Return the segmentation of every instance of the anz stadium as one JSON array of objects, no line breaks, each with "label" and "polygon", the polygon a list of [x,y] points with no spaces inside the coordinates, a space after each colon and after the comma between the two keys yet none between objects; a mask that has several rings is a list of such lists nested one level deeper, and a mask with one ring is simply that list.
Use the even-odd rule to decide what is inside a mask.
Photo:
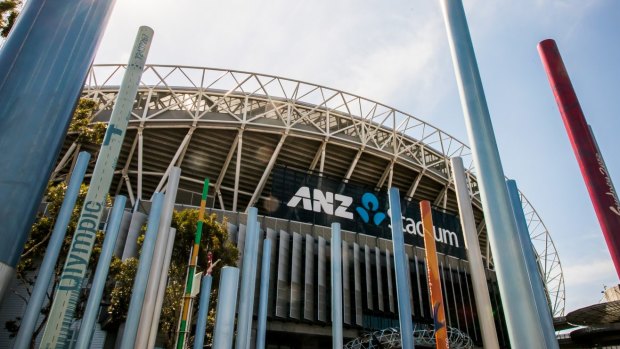
[{"label": "anz stadium", "polygon": [[[229,238],[242,250],[245,234],[245,213],[250,206],[258,207],[263,237],[272,240],[270,288],[268,300],[267,348],[322,348],[331,346],[329,243],[331,222],[340,222],[343,230],[343,273],[344,335],[347,348],[398,347],[398,320],[391,237],[387,217],[387,188],[398,187],[403,200],[405,237],[416,347],[434,346],[423,240],[420,233],[419,200],[429,200],[433,206],[439,265],[451,347],[481,347],[482,340],[450,166],[450,157],[461,156],[465,164],[498,335],[502,347],[509,345],[495,273],[470,149],[462,142],[422,120],[388,106],[343,91],[291,79],[232,70],[176,66],[147,65],[144,72],[118,162],[110,195],[126,194],[132,205],[150,200],[153,193],[162,190],[173,165],[182,168],[176,207],[199,207],[204,177],[211,180],[207,209],[228,221]],[[541,218],[524,195],[520,197],[554,317],[564,315],[564,281],[560,261],[552,239]],[[99,108],[92,122],[106,122],[110,116],[126,66],[122,65],[95,65],[88,76],[81,96],[98,101]],[[80,149],[95,153],[97,148],[74,144],[76,136],[68,133],[53,176],[58,179],[67,175]]]}]

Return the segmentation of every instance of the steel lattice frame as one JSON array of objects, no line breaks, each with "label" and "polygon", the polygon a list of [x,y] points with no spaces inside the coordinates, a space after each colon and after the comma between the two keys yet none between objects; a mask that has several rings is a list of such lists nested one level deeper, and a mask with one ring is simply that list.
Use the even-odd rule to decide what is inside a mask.
[{"label": "steel lattice frame", "polygon": [[[401,348],[400,333],[399,328],[387,328],[382,330],[376,331],[357,338],[345,344],[344,349],[368,349],[383,348],[381,349]],[[413,333],[414,340],[417,346],[432,347],[436,347],[435,332],[432,325],[424,325],[416,324]],[[447,327],[447,335],[449,347],[453,349],[469,349],[473,348],[473,343],[471,339],[468,335],[453,327]]]},{"label": "steel lattice frame", "polygon": [[[295,162],[297,157],[311,170],[322,173],[332,171],[345,181],[354,180],[373,183],[377,189],[394,186],[407,189],[405,197],[431,199],[435,205],[457,212],[449,159],[454,156],[461,156],[467,169],[470,192],[477,214],[480,244],[488,266],[493,267],[481,210],[481,206],[470,149],[463,143],[441,130],[413,116],[379,103],[335,89],[280,77],[223,69],[177,66],[148,65],[145,70],[129,125],[129,132],[134,132],[133,140],[128,140],[117,166],[119,178],[117,193],[123,185],[132,202],[149,192],[162,189],[172,165],[190,166],[190,171],[199,171],[203,168],[188,162],[198,147],[204,147],[200,134],[206,132],[233,132],[232,143],[223,146],[219,169],[211,178],[217,177],[213,191],[221,209],[243,210],[265,196],[263,190],[270,185],[270,174],[276,162],[287,156],[285,149],[294,148],[299,154],[289,155]],[[525,196],[520,196],[528,224],[531,238],[540,262],[554,316],[564,315],[565,302],[564,279],[560,262],[554,243],[542,220]],[[99,101],[99,112],[93,117],[94,121],[105,121],[113,105],[125,69],[125,65],[94,65],[89,73],[82,95]],[[77,154],[78,147],[69,137],[52,178],[63,175]],[[261,161],[241,155],[256,137],[270,151]],[[199,185],[204,177],[187,175],[187,170],[182,179]],[[147,152],[157,152],[151,155],[161,163],[146,164]],[[143,146],[147,140],[164,144],[167,148]],[[375,159],[378,164],[369,164],[369,158]],[[331,149],[336,145],[340,148],[336,153]],[[250,131],[254,138],[244,137]],[[334,167],[339,157],[344,159]],[[413,177],[402,176],[405,172]]]}]

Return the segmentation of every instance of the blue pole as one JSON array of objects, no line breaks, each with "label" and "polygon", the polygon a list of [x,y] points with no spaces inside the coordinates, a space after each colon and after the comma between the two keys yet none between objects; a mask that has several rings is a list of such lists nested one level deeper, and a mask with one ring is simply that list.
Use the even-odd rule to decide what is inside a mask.
[{"label": "blue pole", "polygon": [[460,0],[440,0],[447,31],[469,140],[471,145],[473,161],[477,169],[481,200],[496,272],[510,340],[512,348],[535,348],[545,342],[540,326],[534,300],[530,287],[514,217],[507,191],[504,174],[476,60],[462,3]]},{"label": "blue pole", "polygon": [[401,347],[404,349],[414,349],[412,316],[411,311],[411,304],[409,296],[410,282],[407,267],[408,260],[405,253],[404,246],[404,239],[402,225],[402,217],[399,193],[398,188],[392,187],[389,191],[389,208],[390,214],[394,257],[395,275],[397,290],[397,298],[401,340]]},{"label": "blue pole", "polygon": [[30,298],[27,305],[14,346],[15,349],[29,348],[33,333],[44,301],[65,236],[67,227],[69,223],[79,192],[80,187],[87,169],[90,156],[88,152],[80,152],[75,166],[60,209],[40,268],[38,272],[37,279]]},{"label": "blue pole", "polygon": [[80,330],[75,348],[89,348],[90,343],[101,301],[111,262],[123,215],[126,202],[126,196],[116,196],[102,249],[97,266],[87,303],[82,320]]},{"label": "blue pole", "polygon": [[256,280],[256,270],[258,254],[258,233],[257,214],[258,212],[256,207],[250,207],[248,211],[243,259],[243,263],[241,267],[241,280],[237,332],[235,349],[244,349],[249,348],[250,338],[251,333],[253,305]]},{"label": "blue pole", "polygon": [[146,231],[133,288],[127,317],[123,336],[120,347],[122,349],[132,349],[134,346],[142,308],[150,269],[157,235],[164,198],[164,194],[156,192],[153,196],[152,204],[148,220],[147,231]]},{"label": "blue pole", "polygon": [[204,340],[206,329],[207,320],[209,308],[210,295],[212,286],[212,281],[213,279],[211,275],[207,275],[203,277],[200,291],[201,293],[199,303],[199,309],[194,340],[194,349],[202,349],[204,345]]},{"label": "blue pole", "polygon": [[271,240],[265,238],[263,245],[263,250],[261,272],[259,301],[258,316],[256,349],[265,349],[266,332],[267,314],[268,296],[269,290],[270,268],[271,244]]},{"label": "blue pole", "polygon": [[335,349],[341,349],[343,346],[343,308],[342,281],[342,246],[340,224],[338,223],[332,223],[331,228],[332,235],[331,240],[331,272],[332,312],[332,347]]},{"label": "blue pole", "polygon": [[559,345],[556,337],[549,305],[548,303],[544,285],[539,269],[529,234],[526,218],[523,211],[519,193],[515,180],[506,180],[509,196],[511,201],[524,258],[526,262],[526,265],[532,292],[535,298],[536,306],[546,344],[546,349],[558,349]]},{"label": "blue pole", "polygon": [[239,269],[234,267],[223,267],[221,270],[220,283],[218,293],[218,302],[216,310],[216,321],[214,329],[214,333],[213,348],[222,349],[228,349],[232,348],[234,330],[235,314],[237,299],[239,276]]},{"label": "blue pole", "polygon": [[75,0],[57,1],[29,0],[25,5],[12,31],[0,52],[0,127],[0,196],[4,202],[11,203],[0,208],[0,242],[0,301],[19,259],[59,151],[74,108],[115,0]]}]

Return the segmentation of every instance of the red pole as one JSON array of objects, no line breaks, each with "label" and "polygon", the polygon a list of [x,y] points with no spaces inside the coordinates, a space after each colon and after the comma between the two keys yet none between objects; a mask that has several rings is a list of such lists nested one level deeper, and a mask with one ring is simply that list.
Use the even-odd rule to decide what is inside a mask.
[{"label": "red pole", "polygon": [[620,204],[601,154],[598,149],[591,133],[563,62],[555,41],[548,39],[539,43],[538,50],[542,60],[571,143],[603,233],[618,275],[620,278]]}]

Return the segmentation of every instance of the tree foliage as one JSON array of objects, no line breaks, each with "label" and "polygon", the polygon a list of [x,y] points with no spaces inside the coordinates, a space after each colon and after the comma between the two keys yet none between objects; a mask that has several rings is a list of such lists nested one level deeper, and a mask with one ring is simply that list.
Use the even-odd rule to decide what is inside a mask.
[{"label": "tree foliage", "polygon": [[6,38],[13,26],[20,12],[21,8],[21,0],[0,0],[0,37]]},{"label": "tree foliage", "polygon": [[75,142],[79,144],[92,144],[99,145],[102,143],[106,128],[106,124],[102,122],[91,122],[93,114],[97,109],[98,105],[95,100],[84,98],[80,98],[75,110],[68,130],[70,134],[75,132],[77,135]]},{"label": "tree foliage", "polygon": [[[192,209],[173,213],[172,226],[177,229],[168,276],[169,277],[160,318],[159,332],[166,337],[166,347],[173,347],[176,337],[176,331],[183,299],[188,262],[194,241],[198,219],[198,210]],[[208,251],[212,252],[214,261],[221,258],[221,265],[234,265],[238,258],[238,252],[236,248],[228,239],[228,234],[225,228],[225,222],[216,222],[217,216],[213,214],[205,217],[203,222],[202,239],[198,256],[197,272],[206,270],[207,255]],[[113,263],[113,267],[115,274],[115,285],[111,293],[110,305],[107,310],[111,317],[110,322],[118,324],[125,320],[129,305],[133,283],[137,269],[137,259],[130,258],[124,262],[118,260]],[[219,282],[219,267],[214,272],[213,288],[214,292]]]}]

